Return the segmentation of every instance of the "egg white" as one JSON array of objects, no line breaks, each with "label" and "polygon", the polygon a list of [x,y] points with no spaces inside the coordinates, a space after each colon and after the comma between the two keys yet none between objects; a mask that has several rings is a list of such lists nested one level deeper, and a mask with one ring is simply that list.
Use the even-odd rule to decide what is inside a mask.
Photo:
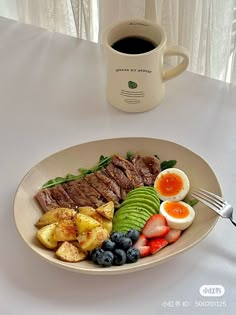
[{"label": "egg white", "polygon": [[169,200],[162,202],[160,206],[160,214],[161,214],[166,218],[168,226],[173,229],[185,230],[186,229],[192,224],[195,217],[195,212],[193,208],[188,204],[182,201],[176,201],[176,203],[178,203],[182,204],[189,209],[189,215],[184,218],[176,218],[170,215],[166,212],[165,207],[166,203],[170,201],[167,201]]},{"label": "egg white", "polygon": [[[155,180],[154,186],[158,196],[161,200],[166,201],[164,200],[176,201],[183,200],[186,196],[188,193],[190,188],[190,184],[189,180],[187,176],[182,170],[175,168],[171,168],[164,170],[158,174],[157,178]],[[158,180],[159,182],[163,175],[167,175],[165,174],[174,174],[178,176],[182,179],[183,185],[183,186],[180,192],[176,194],[170,195],[167,196],[163,194],[158,190],[157,186]]]}]

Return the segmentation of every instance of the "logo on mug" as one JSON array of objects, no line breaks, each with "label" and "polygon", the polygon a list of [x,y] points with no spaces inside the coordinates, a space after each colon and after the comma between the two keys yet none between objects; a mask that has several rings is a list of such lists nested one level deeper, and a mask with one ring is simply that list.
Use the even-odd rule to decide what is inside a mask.
[{"label": "logo on mug", "polygon": [[136,82],[130,81],[128,81],[128,86],[130,89],[134,89],[138,87],[136,86],[138,86]]},{"label": "logo on mug", "polygon": [[224,295],[225,291],[224,287],[221,285],[202,285],[199,290],[199,291],[202,296],[213,297],[219,297]]}]

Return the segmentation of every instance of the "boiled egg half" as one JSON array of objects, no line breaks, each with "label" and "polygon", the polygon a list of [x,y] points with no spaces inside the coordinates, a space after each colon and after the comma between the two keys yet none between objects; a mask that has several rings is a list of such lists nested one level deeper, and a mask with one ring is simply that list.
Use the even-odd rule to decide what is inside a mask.
[{"label": "boiled egg half", "polygon": [[175,168],[169,168],[159,173],[154,183],[154,187],[156,191],[159,198],[164,201],[166,200],[175,201],[183,200],[189,192],[190,186],[189,180],[187,176],[182,170]]},{"label": "boiled egg half", "polygon": [[162,202],[160,206],[160,214],[161,214],[166,218],[168,226],[173,229],[185,230],[186,229],[191,225],[195,217],[195,212],[193,208],[188,204],[182,201],[167,201],[169,200]]}]

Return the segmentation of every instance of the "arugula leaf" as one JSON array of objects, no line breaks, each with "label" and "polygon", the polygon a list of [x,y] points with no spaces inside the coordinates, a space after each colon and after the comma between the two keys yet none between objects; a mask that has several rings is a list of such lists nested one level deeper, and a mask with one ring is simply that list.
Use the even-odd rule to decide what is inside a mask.
[{"label": "arugula leaf", "polygon": [[166,169],[171,168],[175,166],[177,162],[176,160],[166,160],[168,161],[163,161],[160,166],[161,166],[161,171],[165,170]]},{"label": "arugula leaf", "polygon": [[77,180],[82,178],[86,175],[92,173],[93,173],[105,167],[111,162],[112,158],[112,156],[106,157],[102,155],[101,155],[99,159],[99,161],[96,165],[89,169],[84,168],[80,168],[78,169],[80,173],[79,175],[68,174],[64,177],[57,177],[53,179],[51,179],[44,184],[43,183],[42,188],[49,188],[59,184],[62,184],[70,181]]},{"label": "arugula leaf", "polygon": [[194,198],[194,199],[187,200],[186,203],[187,203],[191,206],[193,207],[194,206],[198,203],[198,200]]},{"label": "arugula leaf", "polygon": [[132,156],[134,156],[134,153],[130,151],[128,151],[126,155],[126,159],[129,161],[130,161]]}]

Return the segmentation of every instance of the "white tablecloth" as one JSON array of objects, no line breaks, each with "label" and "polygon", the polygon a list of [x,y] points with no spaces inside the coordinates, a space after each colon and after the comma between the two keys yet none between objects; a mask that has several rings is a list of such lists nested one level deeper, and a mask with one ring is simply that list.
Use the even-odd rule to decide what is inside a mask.
[{"label": "white tablecloth", "polygon": [[[153,268],[135,273],[102,277],[69,272],[51,265],[37,256],[26,246],[17,233],[13,218],[13,206],[14,194],[21,179],[31,167],[49,155],[66,147],[92,140],[115,137],[139,136],[161,138],[176,142],[189,148],[207,160],[218,176],[225,198],[236,206],[236,87],[225,83],[186,72],[177,78],[166,83],[167,94],[161,105],[149,112],[138,114],[129,114],[118,111],[107,104],[104,93],[105,79],[102,57],[102,50],[99,45],[0,18],[0,135],[1,151],[0,155],[1,175],[0,208],[0,250],[1,256],[0,279],[0,313],[4,315],[11,314],[55,314],[59,315],[84,314],[88,315],[121,314],[129,315],[184,314],[235,314],[236,308],[235,296],[236,270],[236,228],[226,219],[220,219],[210,234],[197,245],[172,260]],[[204,284],[224,286],[225,294],[220,297],[202,297],[198,290]]]}]

